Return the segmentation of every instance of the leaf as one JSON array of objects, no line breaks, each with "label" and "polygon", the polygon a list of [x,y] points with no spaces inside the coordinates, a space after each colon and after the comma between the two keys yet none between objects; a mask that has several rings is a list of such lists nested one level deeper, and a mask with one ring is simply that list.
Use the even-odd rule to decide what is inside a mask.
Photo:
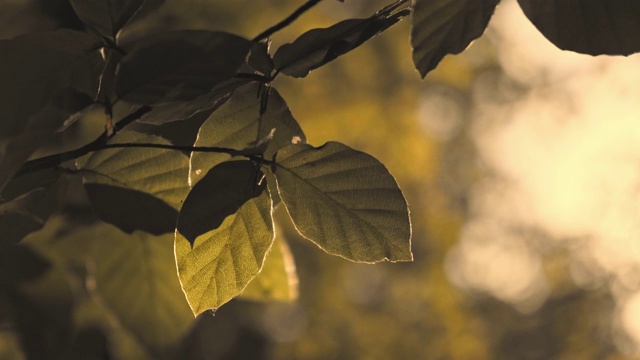
[{"label": "leaf", "polygon": [[258,42],[253,44],[247,61],[250,68],[262,74],[263,75],[270,76],[274,69],[274,62],[269,54],[269,50],[271,41],[267,40],[266,42]]},{"label": "leaf", "polygon": [[[263,85],[256,83],[252,83],[241,88],[222,106],[210,116],[200,129],[194,146],[220,147],[251,151],[250,147],[266,137],[275,129],[273,136],[268,142],[264,154],[265,159],[271,159],[277,150],[289,144],[294,140],[304,142],[305,136],[297,121],[292,116],[284,100],[275,89],[271,89],[265,111],[260,115],[262,99],[257,96]],[[215,153],[193,152],[191,158],[190,183],[194,184],[202,178],[208,169],[230,158],[229,154]]]},{"label": "leaf", "polygon": [[[95,152],[82,168],[85,186],[93,207],[98,215],[104,220],[112,223],[128,233],[138,229],[154,234],[173,232],[179,209],[188,191],[188,158],[180,152],[175,150],[148,148],[116,148]],[[156,137],[130,132],[120,132],[109,143],[136,143],[169,144],[166,140]]]},{"label": "leaf", "polygon": [[335,142],[329,142],[318,148],[305,144],[291,145],[278,151],[275,175],[280,196],[298,232],[329,253],[357,262],[400,261],[412,261],[412,256],[410,247],[411,227],[407,203],[394,178],[380,162],[371,156]]},{"label": "leaf", "polygon": [[151,358],[157,359],[185,333],[193,318],[177,278],[172,244],[173,236],[169,234],[158,237],[139,232],[126,234],[105,223],[79,227],[57,218],[49,222],[43,232],[30,235],[25,242],[45,256],[59,268],[68,270],[79,279],[76,297],[81,301],[74,311],[74,317],[85,326],[99,326],[107,333],[110,344],[116,346],[118,351],[123,351],[122,347],[138,346]]},{"label": "leaf", "polygon": [[592,55],[629,55],[640,51],[640,41],[634,34],[640,33],[640,5],[637,1],[617,0],[573,0],[563,1],[539,0],[518,0],[521,7],[527,17],[546,38],[559,48],[563,50],[569,50]]},{"label": "leaf", "polygon": [[266,190],[266,182],[262,181],[264,174],[252,162],[244,160],[224,162],[214,167],[192,188],[184,202],[178,218],[176,230],[182,235],[193,245],[197,237],[218,228],[227,217],[235,213],[248,201],[261,195]]},{"label": "leaf", "polygon": [[0,246],[9,245],[19,241],[28,234],[42,228],[49,217],[58,207],[66,192],[66,179],[53,169],[44,170],[24,175],[14,179],[0,192],[0,229],[3,229],[2,240],[0,240]]},{"label": "leaf", "polygon": [[268,191],[262,191],[259,196],[249,200],[242,205],[235,214],[228,215],[219,227],[197,237],[193,244],[177,230],[175,234],[175,250],[178,273],[183,290],[194,314],[198,314],[210,309],[216,309],[241,293],[246,286],[259,272],[263,265],[265,257],[274,240],[274,230],[272,216],[272,203]]},{"label": "leaf", "polygon": [[411,42],[413,49],[413,62],[423,78],[430,71],[436,67],[446,54],[457,54],[461,52],[475,39],[483,34],[499,0],[415,0],[411,36]]},{"label": "leaf", "polygon": [[95,263],[95,284],[97,292],[125,328],[152,353],[158,354],[179,339],[193,319],[177,279],[172,243],[174,237],[168,234],[161,237],[155,237],[138,231],[129,236],[119,234],[115,228],[111,228],[111,236],[95,243],[92,249],[92,258]]},{"label": "leaf", "polygon": [[377,35],[396,23],[409,14],[409,10],[393,11],[397,8],[394,4],[365,19],[352,19],[343,21],[328,28],[310,30],[299,37],[292,43],[282,45],[276,52],[273,59],[277,71],[297,78],[304,77],[311,71],[353,50],[371,38]]},{"label": "leaf", "polygon": [[231,79],[244,60],[251,46],[251,41],[232,34],[199,30],[182,30],[157,34],[138,41],[135,46],[123,59],[118,69],[116,81],[116,91],[119,98],[139,104],[151,105],[160,102],[180,100],[189,101],[207,93],[217,85]]},{"label": "leaf", "polygon": [[98,89],[98,83],[103,64],[102,58],[98,50],[102,45],[100,41],[86,34],[70,30],[59,30],[50,32],[28,34],[12,40],[0,40],[0,98],[0,178],[0,190],[27,158],[58,128],[69,118],[92,103]]},{"label": "leaf", "polygon": [[243,292],[240,297],[244,299],[258,301],[291,301],[297,299],[298,295],[298,279],[295,264],[288,245],[283,240],[276,240],[265,260],[263,268],[256,278],[252,280]]},{"label": "leaf", "polygon": [[147,0],[70,0],[72,6],[77,15],[83,22],[103,36],[115,41],[117,35],[121,28],[131,20],[145,3]]}]

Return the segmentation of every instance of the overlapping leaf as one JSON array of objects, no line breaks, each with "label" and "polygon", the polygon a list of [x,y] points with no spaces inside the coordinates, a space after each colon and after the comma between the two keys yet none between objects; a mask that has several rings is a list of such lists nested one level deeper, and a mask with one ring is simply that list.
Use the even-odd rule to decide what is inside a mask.
[{"label": "overlapping leaf", "polygon": [[[188,191],[188,158],[179,151],[149,148],[123,148],[121,149],[107,149],[94,153],[83,167],[85,187],[96,213],[104,220],[112,223],[128,233],[139,229],[155,234],[173,232],[179,208]],[[157,137],[129,132],[124,132],[114,137],[111,143],[136,143],[169,144],[166,140]]]},{"label": "overlapping leaf", "polygon": [[411,36],[411,43],[413,47],[413,60],[415,65],[422,77],[437,66],[442,59],[448,54],[457,54],[461,52],[475,39],[483,34],[499,0],[415,0]]},{"label": "overlapping leaf", "polygon": [[251,44],[249,40],[228,33],[197,30],[183,30],[163,33],[151,36],[137,42],[135,47],[123,58],[118,70],[116,80],[116,90],[118,97],[135,103],[149,105],[161,102],[192,100],[207,93],[216,86],[232,78],[250,50]]},{"label": "overlapping leaf", "polygon": [[[193,312],[198,314],[209,309],[216,309],[240,293],[262,268],[265,257],[273,242],[274,234],[272,215],[272,203],[268,192],[262,183],[262,189],[257,197],[249,197],[234,213],[230,213],[217,227],[196,237],[193,243],[180,233],[180,223],[183,217],[198,210],[204,212],[219,211],[218,205],[214,201],[220,198],[227,189],[221,188],[212,189],[209,198],[203,198],[197,202],[185,204],[179,218],[179,224],[175,239],[175,251],[179,277],[184,291]],[[249,173],[241,166],[237,166],[239,171],[229,169],[227,175],[230,179],[250,187],[245,193],[254,194],[253,187],[257,186],[256,179],[257,169]],[[186,207],[192,204],[198,208],[187,211]],[[249,167],[254,166],[248,161],[243,161],[244,166]],[[209,181],[205,177],[200,183]],[[227,198],[235,194],[226,194]],[[207,200],[211,200],[207,206]]]},{"label": "overlapping leaf", "polygon": [[288,246],[284,241],[276,239],[276,241],[272,247],[265,260],[264,265],[261,271],[255,279],[251,281],[241,295],[243,299],[258,301],[291,301],[296,299],[298,295],[298,280],[294,261]]},{"label": "overlapping leaf", "polygon": [[28,34],[12,40],[0,40],[0,100],[0,178],[0,190],[19,167],[43,141],[73,114],[80,111],[90,104],[98,91],[99,76],[102,70],[103,62],[99,50],[102,45],[100,41],[86,34],[70,30],[59,30],[50,32]]},{"label": "overlapping leaf", "polygon": [[12,244],[19,241],[28,234],[41,228],[47,220],[53,211],[57,209],[65,193],[66,187],[66,179],[62,177],[52,168],[34,173],[26,174],[11,181],[0,193],[0,229],[3,229],[0,247]]},{"label": "overlapping leaf", "polygon": [[544,36],[561,49],[594,55],[606,54],[611,55],[629,55],[640,51],[640,39],[636,36],[640,31],[640,5],[637,1],[619,0],[570,0],[566,1],[544,0],[517,0],[526,15]]},{"label": "overlapping leaf", "polygon": [[311,71],[355,49],[365,42],[393,25],[409,14],[409,10],[396,11],[396,4],[383,9],[368,19],[352,19],[343,21],[328,28],[311,30],[302,35],[292,43],[283,45],[276,51],[273,59],[276,71],[295,77],[304,77]]},{"label": "overlapping leaf", "polygon": [[79,18],[89,26],[103,36],[115,41],[116,36],[122,27],[131,20],[146,2],[146,0],[69,0]]},{"label": "overlapping leaf", "polygon": [[305,144],[291,145],[280,150],[277,155],[277,167],[275,171],[279,193],[297,230],[327,252],[358,262],[399,261],[412,261],[412,255],[410,247],[411,229],[409,213],[405,199],[394,178],[381,163],[371,156],[335,142],[330,142],[318,148]]},{"label": "overlapping leaf", "polygon": [[[262,140],[264,149],[257,149],[258,154],[263,150],[265,159],[271,159],[277,150],[295,141],[304,142],[305,138],[301,128],[291,114],[284,100],[275,89],[271,89],[270,93],[260,92],[262,85],[257,83],[252,83],[241,88],[222,106],[210,116],[200,129],[195,146],[220,147],[257,152],[252,147],[257,145]],[[191,157],[190,181],[193,185],[212,167],[230,158],[229,154],[194,152]],[[261,109],[263,102],[263,96],[268,96],[266,108],[261,116]],[[274,128],[273,137],[268,139]]]}]

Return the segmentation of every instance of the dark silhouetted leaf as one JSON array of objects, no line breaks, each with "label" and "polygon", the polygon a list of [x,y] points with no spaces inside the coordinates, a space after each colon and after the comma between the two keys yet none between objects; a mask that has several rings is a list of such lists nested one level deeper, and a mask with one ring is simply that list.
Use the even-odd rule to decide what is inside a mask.
[{"label": "dark silhouetted leaf", "polygon": [[416,68],[424,79],[428,72],[435,68],[447,54],[457,54],[461,52],[475,39],[483,34],[499,0],[415,0],[413,15],[413,23],[411,35],[411,43],[413,47],[413,60]]},{"label": "dark silhouetted leaf", "polygon": [[4,248],[0,253],[0,286],[16,286],[20,283],[36,279],[44,274],[50,267],[50,263],[43,257],[28,247],[19,245]]},{"label": "dark silhouetted leaf", "polygon": [[154,35],[137,42],[135,47],[122,59],[116,78],[116,92],[119,97],[131,102],[149,105],[161,102],[180,100],[184,101],[193,100],[207,93],[217,85],[232,78],[237,70],[244,61],[252,43],[248,40],[228,33],[197,30],[183,30]]},{"label": "dark silhouetted leaf", "polygon": [[19,241],[26,235],[43,227],[48,218],[58,207],[65,193],[66,187],[66,179],[62,177],[53,169],[49,169],[27,174],[11,180],[0,193],[0,229],[3,229],[0,246],[9,245]]},{"label": "dark silhouetted leaf", "polygon": [[119,31],[140,9],[145,4],[146,0],[69,0],[79,18],[89,26],[103,36],[109,38],[114,41]]},{"label": "dark silhouetted leaf", "polygon": [[[188,191],[188,158],[180,151],[148,148],[118,148],[104,150],[94,153],[82,168],[86,189],[95,211],[103,220],[108,221],[128,232],[138,229],[157,234],[174,231],[177,212]],[[119,133],[110,143],[144,143],[169,144],[166,140],[156,137],[130,132]]]},{"label": "dark silhouetted leaf", "polygon": [[295,77],[305,77],[310,71],[319,67],[356,48],[368,40],[396,23],[409,14],[409,10],[402,10],[395,12],[396,6],[391,6],[384,9],[367,19],[352,19],[343,21],[328,28],[311,30],[302,35],[292,43],[283,45],[276,51],[273,60],[277,71]]},{"label": "dark silhouetted leaf", "polygon": [[274,234],[272,215],[272,203],[268,191],[262,191],[258,197],[250,199],[240,207],[236,213],[226,217],[219,227],[197,237],[193,244],[176,230],[175,251],[180,282],[193,312],[198,314],[210,309],[216,309],[241,293],[246,286],[259,272],[263,265],[265,257],[273,242]]},{"label": "dark silhouetted leaf", "polygon": [[266,258],[262,269],[256,278],[252,280],[243,292],[240,297],[244,299],[258,301],[291,301],[297,299],[298,295],[298,278],[294,261],[288,246],[284,241],[276,239],[276,241],[272,247]]},{"label": "dark silhouetted leaf", "polygon": [[269,53],[270,41],[266,42],[259,42],[253,44],[248,58],[248,65],[254,70],[264,75],[271,75],[274,69],[274,62]]},{"label": "dark silhouetted leaf", "polygon": [[93,100],[98,90],[99,78],[103,65],[103,60],[98,50],[102,45],[100,41],[89,35],[71,30],[59,30],[51,32],[29,34],[12,40],[0,40],[0,100],[0,178],[0,190],[19,167],[46,138],[64,123],[73,114],[86,108]]},{"label": "dark silhouetted leaf", "polygon": [[167,123],[185,120],[193,117],[203,112],[210,112],[223,105],[238,88],[250,82],[246,79],[231,79],[220,84],[212,90],[189,101],[181,101],[165,102],[155,105],[152,111],[141,118],[140,122],[149,124],[160,125]]},{"label": "dark silhouetted leaf", "polygon": [[547,0],[517,0],[526,15],[546,38],[561,49],[594,55],[606,54],[611,55],[629,55],[640,51],[640,39],[636,36],[640,31],[640,3],[636,1],[622,0],[567,0],[563,1]]},{"label": "dark silhouetted leaf", "polygon": [[[262,99],[258,97],[259,90],[264,85],[257,83],[252,83],[237,90],[229,101],[222,106],[210,116],[200,129],[195,146],[223,147],[232,149],[252,151],[251,147],[261,140],[267,138],[274,128],[273,137],[264,144],[266,148],[262,150],[266,159],[271,159],[277,150],[295,141],[304,142],[305,136],[301,128],[291,114],[284,100],[275,89],[271,89],[268,100],[266,110],[261,116],[260,112]],[[190,176],[191,184],[195,184],[198,180],[204,176],[207,170],[220,163],[229,159],[231,155],[219,153],[213,153],[193,152],[191,158],[191,169]]]},{"label": "dark silhouetted leaf", "polygon": [[239,208],[248,201],[261,195],[266,190],[266,182],[262,181],[263,174],[252,162],[244,160],[224,162],[212,168],[190,191],[181,209],[177,224],[177,231],[193,244],[197,237],[219,227],[227,217],[237,212]]},{"label": "dark silhouetted leaf", "polygon": [[157,235],[174,231],[178,215],[178,211],[163,201],[147,193],[122,187],[93,183],[86,183],[85,187],[90,201],[97,216],[103,220],[115,225],[125,232],[130,233],[138,229]]},{"label": "dark silhouetted leaf", "polygon": [[297,230],[327,252],[358,262],[399,261],[412,261],[412,255],[410,246],[411,228],[409,213],[405,199],[394,178],[380,162],[371,156],[335,142],[330,142],[318,148],[305,144],[291,145],[280,150],[277,155],[278,164],[275,172],[279,193]]}]

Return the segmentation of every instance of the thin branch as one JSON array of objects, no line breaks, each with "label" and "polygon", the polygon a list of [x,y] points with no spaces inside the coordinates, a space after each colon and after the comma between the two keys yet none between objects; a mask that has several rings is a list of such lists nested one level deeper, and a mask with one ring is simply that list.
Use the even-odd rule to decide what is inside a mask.
[{"label": "thin branch", "polygon": [[321,0],[308,0],[307,2],[296,10],[290,15],[286,18],[280,22],[261,33],[252,40],[256,42],[266,39],[274,33],[284,28],[292,23],[299,17],[314,6],[318,4]]},{"label": "thin branch", "polygon": [[272,164],[273,162],[265,159],[258,155],[250,154],[245,150],[239,150],[230,148],[218,147],[194,146],[187,146],[167,144],[143,143],[114,143],[110,144],[106,144],[96,151],[105,149],[120,148],[152,148],[191,152],[220,153],[228,154],[232,156],[242,156],[255,161],[266,164]]},{"label": "thin branch", "polygon": [[139,119],[153,108],[149,106],[142,106],[134,112],[128,115],[113,126],[113,131],[110,135],[107,130],[91,142],[73,150],[55,154],[27,161],[15,175],[15,177],[28,173],[48,168],[57,166],[67,161],[75,159],[94,151],[100,150],[106,143],[109,139],[126,126]]}]

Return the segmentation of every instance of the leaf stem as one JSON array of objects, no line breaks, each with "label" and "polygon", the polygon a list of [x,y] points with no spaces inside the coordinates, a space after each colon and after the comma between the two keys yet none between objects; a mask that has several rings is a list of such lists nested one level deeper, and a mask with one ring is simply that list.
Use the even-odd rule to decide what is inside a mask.
[{"label": "leaf stem", "polygon": [[309,0],[297,9],[290,15],[286,18],[275,25],[269,28],[258,35],[252,40],[256,42],[266,39],[274,33],[284,28],[292,23],[299,17],[307,11],[316,5],[323,0]]}]

